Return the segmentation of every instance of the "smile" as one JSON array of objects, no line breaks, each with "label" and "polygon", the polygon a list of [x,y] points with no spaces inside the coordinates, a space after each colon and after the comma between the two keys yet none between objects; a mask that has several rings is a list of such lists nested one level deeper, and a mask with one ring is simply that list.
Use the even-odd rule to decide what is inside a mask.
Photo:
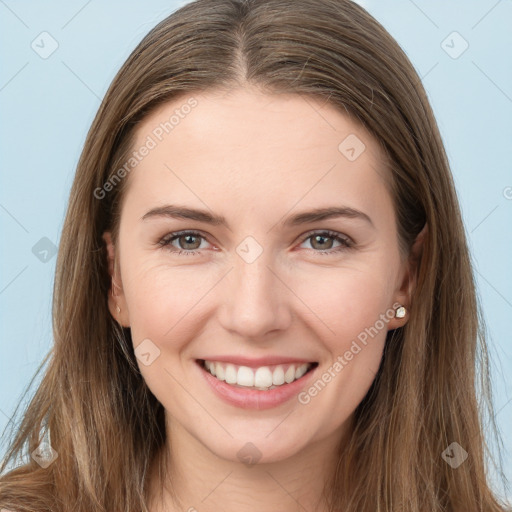
[{"label": "smile", "polygon": [[254,368],[219,361],[197,360],[202,367],[219,381],[223,381],[232,386],[266,391],[272,390],[284,385],[289,384],[299,379],[319,364],[315,362],[309,363],[293,363],[261,366]]}]

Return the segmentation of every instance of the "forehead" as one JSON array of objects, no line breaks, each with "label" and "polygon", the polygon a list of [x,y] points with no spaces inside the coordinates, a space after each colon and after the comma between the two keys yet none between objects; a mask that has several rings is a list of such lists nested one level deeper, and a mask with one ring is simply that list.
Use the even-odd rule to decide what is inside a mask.
[{"label": "forehead", "polygon": [[284,209],[300,201],[302,206],[317,206],[318,200],[333,203],[345,201],[353,206],[371,211],[386,193],[386,169],[384,157],[376,140],[361,125],[332,105],[313,97],[296,94],[265,94],[252,88],[242,88],[225,92],[213,91],[184,95],[160,106],[142,121],[137,130],[132,150],[139,153],[138,160],[129,176],[128,195],[136,193],[142,202],[159,202],[189,199],[196,206],[209,205],[207,199],[218,207],[227,206],[226,200],[258,210],[271,208]]}]

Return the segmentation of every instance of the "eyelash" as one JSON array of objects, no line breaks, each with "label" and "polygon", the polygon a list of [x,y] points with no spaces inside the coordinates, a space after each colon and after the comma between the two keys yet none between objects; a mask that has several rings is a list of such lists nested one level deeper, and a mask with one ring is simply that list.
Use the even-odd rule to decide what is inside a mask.
[{"label": "eyelash", "polygon": [[[314,236],[320,236],[333,239],[340,242],[343,244],[334,249],[320,250],[308,249],[316,254],[325,255],[333,255],[353,248],[355,243],[347,237],[343,236],[336,232],[325,230],[323,231],[317,231],[309,232],[302,240],[301,244]],[[171,249],[171,243],[175,240],[182,236],[189,235],[201,238],[206,239],[202,234],[196,231],[183,231],[170,233],[157,242],[160,247],[167,247],[173,253],[179,256],[192,256],[201,254],[203,250],[195,249],[196,250]]]}]

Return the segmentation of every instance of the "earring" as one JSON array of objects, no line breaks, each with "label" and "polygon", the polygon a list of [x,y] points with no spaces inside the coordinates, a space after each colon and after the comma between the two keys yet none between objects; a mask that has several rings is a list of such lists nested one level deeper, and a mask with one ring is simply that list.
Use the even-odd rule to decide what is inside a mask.
[{"label": "earring", "polygon": [[117,314],[118,313],[122,312],[121,311],[120,307],[119,306],[115,301],[115,297],[113,289],[113,286],[111,289],[111,294],[114,300],[116,307]]},{"label": "earring", "polygon": [[405,317],[407,311],[405,307],[403,306],[399,306],[395,311],[395,317],[397,318],[401,318]]}]

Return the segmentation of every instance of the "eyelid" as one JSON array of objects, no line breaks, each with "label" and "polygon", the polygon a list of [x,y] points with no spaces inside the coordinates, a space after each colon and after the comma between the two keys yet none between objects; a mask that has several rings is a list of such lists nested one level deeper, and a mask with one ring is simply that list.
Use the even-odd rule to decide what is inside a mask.
[{"label": "eyelid", "polygon": [[[173,241],[181,236],[188,235],[196,236],[197,237],[202,238],[210,243],[207,235],[199,230],[191,229],[186,230],[182,230],[168,233],[158,240],[157,245],[164,246],[170,246],[172,241]],[[186,252],[198,252],[202,249],[196,249],[188,251]],[[176,249],[177,252],[182,249]]]},{"label": "eyelid", "polygon": [[[346,234],[327,229],[313,229],[297,237],[300,245],[305,242],[314,235],[327,237],[335,240],[340,241],[341,245],[336,248],[322,250],[306,249],[309,253],[313,253],[323,255],[335,255],[345,250],[353,249],[356,244],[353,239]],[[195,249],[189,250],[177,248],[172,245],[172,242],[178,238],[185,235],[191,235],[206,240],[209,244],[208,236],[200,230],[189,229],[168,233],[162,237],[156,244],[163,248],[167,248],[172,253],[179,255],[187,254],[188,255],[200,255],[205,249]]]},{"label": "eyelid", "polygon": [[[353,239],[347,235],[333,230],[327,229],[313,229],[300,236],[300,240],[303,242],[310,237],[314,235],[326,235],[332,238],[338,238],[344,240],[347,244],[352,245],[356,245]],[[320,252],[319,250],[314,252]]]}]

